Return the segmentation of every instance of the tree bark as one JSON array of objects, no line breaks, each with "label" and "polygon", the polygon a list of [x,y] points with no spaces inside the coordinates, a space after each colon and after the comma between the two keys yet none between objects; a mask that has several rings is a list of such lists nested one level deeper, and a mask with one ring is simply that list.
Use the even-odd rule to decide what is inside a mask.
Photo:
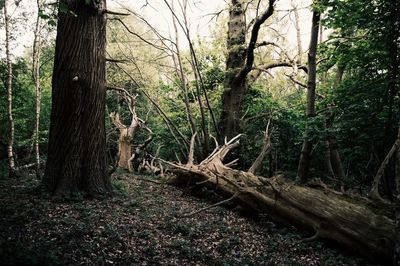
[{"label": "tree bark", "polygon": [[35,157],[35,165],[36,175],[39,179],[40,175],[40,152],[39,148],[40,132],[40,116],[41,98],[40,75],[40,61],[42,40],[41,33],[41,19],[39,13],[41,5],[40,0],[37,0],[37,4],[38,12],[36,23],[34,36],[33,53],[33,80],[35,84],[35,90],[36,96],[35,94],[36,101],[35,120],[34,135]]},{"label": "tree bark", "polygon": [[372,198],[378,200],[383,201],[379,193],[379,185],[384,174],[386,168],[389,163],[389,162],[392,157],[398,150],[400,146],[400,129],[399,127],[397,138],[390,150],[381,164],[374,178],[372,186],[369,195]]},{"label": "tree bark", "polygon": [[332,179],[336,180],[336,176],[333,170],[331,161],[330,144],[328,140],[326,140],[325,145],[325,155],[324,153],[325,158],[325,162],[327,170],[327,171],[329,175]]},{"label": "tree bark", "polygon": [[219,128],[222,138],[226,137],[231,138],[236,135],[239,129],[240,112],[246,89],[246,83],[245,79],[241,80],[235,80],[236,77],[245,65],[246,55],[246,32],[245,13],[244,6],[241,0],[232,0],[229,12],[227,47],[228,52],[226,62],[226,70],[224,84],[224,91],[222,97],[222,104],[221,115],[219,124]]},{"label": "tree bark", "polygon": [[12,177],[15,175],[15,163],[13,150],[14,138],[14,124],[12,102],[13,97],[12,92],[12,79],[13,73],[11,57],[10,44],[10,18],[8,12],[8,1],[4,0],[4,8],[3,8],[5,20],[5,29],[6,37],[5,41],[6,51],[7,73],[7,102],[8,124],[8,139],[7,148],[8,162],[9,176]]},{"label": "tree bark", "polygon": [[330,131],[334,121],[335,115],[333,108],[334,107],[328,107],[329,112],[328,112],[325,124],[325,126],[327,133],[326,139],[327,147],[329,155],[329,163],[331,167],[332,168],[328,170],[331,174],[331,170],[335,179],[339,182],[342,189],[343,191],[344,189],[344,182],[346,175],[344,171],[340,155],[338,149],[338,145],[337,141],[335,137]]},{"label": "tree bark", "polygon": [[315,105],[316,76],[316,58],[318,39],[318,35],[320,19],[320,15],[318,11],[314,11],[313,13],[311,33],[311,37],[308,55],[308,71],[307,94],[306,123],[305,136],[300,156],[297,174],[300,178],[301,182],[305,183],[308,177],[311,158],[311,154],[313,143],[311,139],[312,130],[308,127],[308,123],[312,118],[316,116]]},{"label": "tree bark", "polygon": [[333,171],[335,175],[338,179],[342,186],[346,176],[343,167],[338,149],[338,145],[335,137],[333,136],[332,136],[328,139],[330,152],[330,157]]},{"label": "tree bark", "polygon": [[226,137],[230,138],[236,135],[240,129],[241,114],[245,93],[247,89],[246,80],[247,76],[253,68],[254,58],[254,51],[258,38],[258,34],[261,26],[273,13],[275,0],[269,0],[269,7],[260,16],[256,18],[252,29],[249,43],[246,48],[246,29],[244,5],[242,0],[232,0],[229,13],[228,32],[227,45],[228,53],[226,63],[226,70],[224,84],[224,91],[222,95],[222,103],[220,119],[219,123],[220,139]]},{"label": "tree bark", "polygon": [[91,1],[88,5],[86,1],[74,0],[62,0],[71,12],[59,12],[57,31],[56,46],[52,84],[52,105],[48,157],[45,172],[44,183],[54,196],[62,196],[81,191],[86,193],[90,196],[111,192],[112,188],[110,178],[107,173],[106,160],[105,103],[106,88],[105,83],[105,59],[106,16],[104,12],[106,8],[106,0]]},{"label": "tree bark", "polygon": [[235,170],[223,164],[222,160],[230,150],[238,146],[237,136],[225,144],[198,165],[180,165],[167,162],[172,166],[171,171],[177,175],[171,179],[171,184],[190,184],[196,186],[206,186],[216,190],[223,196],[255,212],[266,212],[278,221],[288,224],[292,224],[315,232],[313,239],[326,239],[335,241],[341,246],[380,262],[390,262],[394,253],[395,234],[395,225],[391,206],[374,206],[369,200],[362,198],[352,198],[327,188],[323,183],[315,183],[314,188],[310,187],[299,186],[286,180],[281,176],[276,176],[272,178],[266,178],[246,172]]},{"label": "tree bark", "polygon": [[[252,165],[249,169],[248,172],[254,174],[261,169],[263,160],[264,160],[265,156],[269,154],[271,150],[271,136],[269,131],[269,127],[271,122],[271,119],[269,119],[264,135],[263,144],[261,151],[256,159]],[[271,164],[270,167],[272,167]]]}]

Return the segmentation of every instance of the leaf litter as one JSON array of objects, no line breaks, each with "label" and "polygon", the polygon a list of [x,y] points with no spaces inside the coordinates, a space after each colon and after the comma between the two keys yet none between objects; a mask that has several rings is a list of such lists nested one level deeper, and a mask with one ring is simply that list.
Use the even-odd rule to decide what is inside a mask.
[{"label": "leaf litter", "polygon": [[208,206],[220,200],[219,196],[208,191],[202,191],[195,196],[186,190],[163,184],[156,184],[133,175],[121,174],[112,177],[116,193],[112,198],[61,202],[53,202],[46,193],[37,189],[39,182],[31,178],[11,179],[0,179],[0,257],[2,265],[365,265],[369,264],[362,259],[338,250],[328,244],[319,242],[299,242],[308,235],[292,227],[284,227],[274,223],[267,214],[250,217],[236,210],[234,204],[230,203],[203,211],[195,215],[183,218],[181,216]]}]

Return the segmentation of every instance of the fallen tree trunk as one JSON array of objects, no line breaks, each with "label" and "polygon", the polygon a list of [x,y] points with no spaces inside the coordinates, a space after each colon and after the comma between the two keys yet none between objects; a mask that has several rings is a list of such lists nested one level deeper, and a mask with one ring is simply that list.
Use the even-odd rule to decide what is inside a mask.
[{"label": "fallen tree trunk", "polygon": [[171,182],[177,184],[192,184],[212,187],[220,194],[255,212],[266,212],[279,221],[296,225],[300,227],[314,231],[315,235],[312,239],[318,238],[332,240],[340,245],[373,259],[388,262],[392,260],[394,252],[395,236],[395,224],[391,210],[387,211],[381,207],[377,208],[372,201],[364,198],[355,199],[319,185],[320,189],[296,185],[287,181],[281,176],[276,176],[272,178],[266,178],[247,172],[235,170],[222,163],[223,159],[230,150],[238,145],[239,135],[221,147],[214,150],[212,154],[198,165],[191,163],[185,165],[166,162],[173,167],[169,170],[176,174]]}]

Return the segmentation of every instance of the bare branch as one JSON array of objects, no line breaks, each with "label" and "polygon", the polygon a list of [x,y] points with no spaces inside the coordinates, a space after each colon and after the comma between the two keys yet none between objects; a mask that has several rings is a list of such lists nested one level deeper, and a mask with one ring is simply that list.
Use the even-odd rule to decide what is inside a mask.
[{"label": "bare branch", "polygon": [[254,174],[261,168],[262,164],[262,162],[267,154],[270,152],[271,148],[271,135],[269,131],[269,129],[271,122],[272,118],[270,115],[270,117],[267,124],[264,135],[263,144],[262,148],[260,153],[252,165],[249,169],[248,172]]},{"label": "bare branch", "polygon": [[115,15],[124,16],[128,16],[131,14],[127,13],[123,13],[109,10],[105,10],[104,9],[103,14]]},{"label": "bare branch", "polygon": [[197,132],[196,132],[192,135],[190,143],[190,147],[189,152],[187,165],[189,166],[193,165],[194,155],[195,139],[195,138],[197,134]]},{"label": "bare branch", "polygon": [[246,53],[246,63],[245,67],[241,69],[241,70],[235,78],[236,81],[239,82],[242,80],[244,80],[247,75],[251,70],[254,62],[254,50],[256,47],[259,31],[261,26],[268,18],[272,16],[274,10],[274,6],[275,0],[269,0],[269,5],[267,9],[261,16],[257,18],[252,29],[249,45],[248,45]]},{"label": "bare branch", "polygon": [[165,48],[152,43],[143,38],[142,36],[136,33],[131,30],[130,29],[120,18],[114,18],[110,19],[113,20],[120,22],[129,33],[135,36],[147,44],[155,48],[156,49],[164,51],[165,49]]},{"label": "bare branch", "polygon": [[106,62],[119,63],[127,63],[128,61],[129,60],[123,59],[118,59],[106,58]]}]

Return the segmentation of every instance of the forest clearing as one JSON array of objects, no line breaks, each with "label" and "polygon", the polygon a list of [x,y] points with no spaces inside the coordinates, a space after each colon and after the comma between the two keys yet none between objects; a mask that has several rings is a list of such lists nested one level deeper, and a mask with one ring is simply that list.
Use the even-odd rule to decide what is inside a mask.
[{"label": "forest clearing", "polygon": [[235,0],[223,1],[201,0],[63,0],[55,1],[0,0],[1,15],[0,22],[0,185],[0,260],[7,265],[387,265],[400,265],[400,15],[400,2],[396,0],[379,0],[367,3],[362,0]]}]

